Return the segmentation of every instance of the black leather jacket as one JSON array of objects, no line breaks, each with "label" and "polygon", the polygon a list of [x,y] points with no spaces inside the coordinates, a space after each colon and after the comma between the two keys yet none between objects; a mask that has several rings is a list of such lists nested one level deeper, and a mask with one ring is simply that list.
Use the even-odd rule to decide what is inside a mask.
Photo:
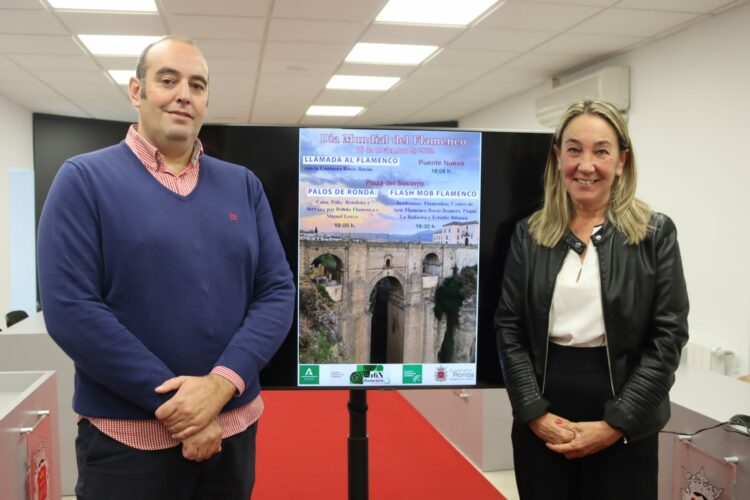
[{"label": "black leather jacket", "polygon": [[[651,220],[652,229],[648,237],[638,245],[626,245],[624,236],[607,221],[592,238],[599,259],[606,346],[613,397],[605,405],[604,420],[624,433],[626,440],[632,441],[655,433],[665,425],[670,415],[669,392],[680,357],[681,350],[688,338],[688,299],[674,223],[666,215],[655,213]],[[539,246],[528,233],[528,218],[517,224],[508,254],[499,305],[494,318],[502,370],[515,417],[524,423],[553,410],[543,394],[546,372],[549,312],[556,279],[568,249],[581,253],[586,246],[569,231],[554,248]]]}]

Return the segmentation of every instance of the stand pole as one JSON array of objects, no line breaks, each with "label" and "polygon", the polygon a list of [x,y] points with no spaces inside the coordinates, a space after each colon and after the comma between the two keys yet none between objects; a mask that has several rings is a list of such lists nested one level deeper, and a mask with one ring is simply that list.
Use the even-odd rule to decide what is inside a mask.
[{"label": "stand pole", "polygon": [[366,414],[368,409],[365,389],[350,390],[348,406],[350,421],[350,427],[348,441],[348,500],[368,500],[369,493],[368,474],[368,443]]}]

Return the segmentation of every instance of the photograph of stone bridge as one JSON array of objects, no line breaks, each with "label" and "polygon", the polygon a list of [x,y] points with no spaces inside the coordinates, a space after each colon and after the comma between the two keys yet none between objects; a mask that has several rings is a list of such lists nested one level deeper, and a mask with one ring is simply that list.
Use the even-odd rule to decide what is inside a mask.
[{"label": "photograph of stone bridge", "polygon": [[328,364],[347,363],[474,363],[476,348],[476,303],[478,246],[469,244],[458,245],[411,242],[381,242],[354,240],[319,240],[301,239],[299,259],[299,347],[300,363]]}]

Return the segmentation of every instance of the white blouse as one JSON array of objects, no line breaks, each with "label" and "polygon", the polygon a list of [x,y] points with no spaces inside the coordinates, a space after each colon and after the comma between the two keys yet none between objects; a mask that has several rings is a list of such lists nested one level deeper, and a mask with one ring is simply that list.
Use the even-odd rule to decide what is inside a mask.
[{"label": "white blouse", "polygon": [[[569,249],[556,281],[549,316],[549,337],[551,342],[561,345],[580,347],[596,347],[604,345],[605,340],[604,335],[605,330],[602,305],[598,255],[595,247],[590,240],[583,262],[574,250]],[[598,226],[593,229],[595,233],[602,226]]]}]

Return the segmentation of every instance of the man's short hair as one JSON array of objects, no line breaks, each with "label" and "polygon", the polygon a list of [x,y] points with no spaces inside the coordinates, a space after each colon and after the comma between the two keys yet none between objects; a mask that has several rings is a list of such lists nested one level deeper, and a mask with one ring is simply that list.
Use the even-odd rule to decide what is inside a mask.
[{"label": "man's short hair", "polygon": [[146,46],[140,54],[137,60],[136,69],[136,77],[140,83],[140,94],[141,98],[145,98],[145,77],[148,66],[146,60],[148,53],[153,46],[165,41],[178,41],[194,47],[197,47],[194,41],[190,38],[178,35],[166,35]]}]

